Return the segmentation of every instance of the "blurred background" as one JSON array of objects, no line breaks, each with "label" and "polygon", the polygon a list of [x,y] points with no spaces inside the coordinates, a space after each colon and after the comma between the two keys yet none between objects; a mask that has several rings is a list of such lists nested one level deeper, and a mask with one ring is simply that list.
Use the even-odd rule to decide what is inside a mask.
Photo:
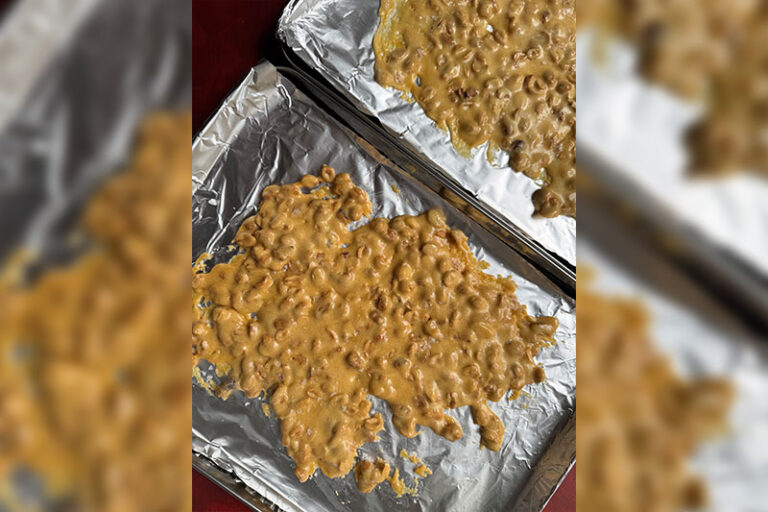
[{"label": "blurred background", "polygon": [[189,290],[191,180],[191,5],[185,0],[21,0],[0,2],[0,510],[163,510],[189,510],[191,501],[190,457]]},{"label": "blurred background", "polygon": [[[191,505],[188,338],[189,146],[191,136],[244,73],[270,51],[274,23],[285,1],[195,1],[194,120],[192,116],[192,2],[185,0],[0,0],[0,457],[0,510],[182,510]],[[735,511],[768,511],[768,252],[768,7],[760,0],[578,0],[579,317],[578,500],[571,475],[550,504],[552,510],[669,511],[693,508]],[[196,478],[196,511],[239,506]],[[225,21],[227,4],[238,4],[244,14],[234,26]]]},{"label": "blurred background", "polygon": [[767,3],[762,1],[678,0],[579,0],[577,4],[578,192],[578,309],[577,510],[582,511],[768,510],[768,447],[768,274],[768,160],[768,86]]}]

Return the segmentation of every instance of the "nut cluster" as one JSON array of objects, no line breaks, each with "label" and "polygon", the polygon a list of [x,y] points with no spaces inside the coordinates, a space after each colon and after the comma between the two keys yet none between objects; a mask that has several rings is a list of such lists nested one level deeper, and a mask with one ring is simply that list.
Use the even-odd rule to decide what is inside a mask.
[{"label": "nut cluster", "polygon": [[337,174],[325,166],[319,177],[307,176],[297,183],[265,188],[259,213],[243,222],[235,241],[244,251],[231,261],[194,276],[194,355],[216,364],[232,384],[219,390],[225,396],[236,388],[252,398],[270,389],[270,404],[281,422],[282,438],[303,482],[319,467],[328,477],[341,477],[353,469],[357,449],[384,428],[381,414],[370,415],[369,394],[389,402],[395,427],[406,437],[417,436],[419,424],[452,441],[462,437],[462,428],[445,410],[469,405],[486,447],[499,450],[505,428],[486,402],[499,400],[509,391],[518,392],[527,384],[544,380],[544,371],[532,360],[542,345],[551,341],[558,322],[553,317],[531,317],[516,299],[512,280],[483,274],[461,231],[449,228],[441,211],[433,210],[421,215],[377,218],[351,232],[347,225],[373,209],[368,197],[346,174]]},{"label": "nut cluster", "polygon": [[533,196],[537,214],[547,217],[575,214],[575,14],[572,0],[545,0],[533,1],[511,0],[383,0],[380,11],[381,23],[374,38],[376,80],[383,85],[396,88],[413,97],[438,126],[449,131],[454,145],[462,151],[490,142],[490,149],[499,148],[509,155],[511,167],[544,184]]}]

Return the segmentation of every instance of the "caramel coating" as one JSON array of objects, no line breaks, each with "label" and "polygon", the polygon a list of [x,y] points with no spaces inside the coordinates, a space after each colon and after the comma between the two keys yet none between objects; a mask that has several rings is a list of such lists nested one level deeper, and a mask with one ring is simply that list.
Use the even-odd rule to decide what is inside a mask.
[{"label": "caramel coating", "polygon": [[378,485],[388,479],[390,472],[390,465],[384,459],[379,458],[374,462],[363,460],[358,463],[355,468],[355,477],[359,490],[364,493],[369,493]]},{"label": "caramel coating", "polygon": [[575,214],[575,14],[572,0],[382,0],[379,14],[381,21],[374,38],[376,80],[382,85],[395,88],[413,97],[438,127],[449,130],[453,145],[464,152],[490,141],[489,153],[498,147],[509,155],[511,168],[545,184],[533,196],[536,214],[547,217]]},{"label": "caramel coating", "polygon": [[414,470],[414,473],[419,476],[423,478],[427,476],[432,474],[432,472],[426,465],[422,464],[418,464]]},{"label": "caramel coating", "polygon": [[417,436],[419,424],[452,441],[462,437],[462,427],[444,410],[469,405],[481,430],[482,444],[499,451],[505,426],[487,405],[487,400],[499,401],[509,389],[517,394],[526,384],[543,380],[543,370],[532,360],[542,345],[551,341],[558,321],[550,317],[531,318],[516,298],[513,280],[483,274],[461,231],[451,229],[437,209],[415,217],[376,218],[351,232],[347,224],[370,214],[373,208],[365,191],[353,184],[348,174],[336,174],[326,165],[318,177],[307,175],[300,182],[265,188],[258,214],[244,221],[234,240],[244,251],[226,263],[194,276],[193,350],[196,359],[207,359],[229,375],[219,393],[225,397],[235,388],[254,398],[267,389],[274,412],[281,421],[282,441],[295,463],[298,480],[305,481],[318,469],[331,478],[344,476],[353,468],[357,449],[383,429],[382,414],[371,415],[367,394],[384,399],[392,409],[394,426],[406,437]]},{"label": "caramel coating", "polygon": [[740,43],[734,50],[730,65],[724,71],[713,75],[710,91],[710,108],[705,118],[696,124],[687,134],[687,143],[692,156],[690,164],[691,171],[703,175],[714,175],[750,171],[764,178],[768,178],[768,139],[764,135],[768,126],[768,46],[768,4],[763,1],[761,10],[748,18],[742,30],[744,36],[738,39]]},{"label": "caramel coating", "polygon": [[[730,383],[720,379],[685,380],[675,374],[668,359],[657,352],[648,336],[648,315],[641,303],[599,295],[581,284],[578,291],[578,367],[577,451],[580,457],[577,467],[577,510],[609,510],[618,512],[663,511],[671,512],[702,506],[706,500],[706,487],[688,469],[686,462],[703,440],[722,429],[733,393]],[[584,283],[584,276],[579,274],[579,282]]]},{"label": "caramel coating", "polygon": [[190,205],[191,113],[151,115],[141,127],[138,145],[128,169],[104,182],[87,205],[82,223],[93,248],[65,265],[46,269],[32,281],[0,279],[0,478],[6,484],[13,471],[23,466],[43,477],[46,498],[72,503],[63,507],[71,510],[122,512],[141,510],[191,510],[190,454],[189,317],[188,263],[191,240]]}]

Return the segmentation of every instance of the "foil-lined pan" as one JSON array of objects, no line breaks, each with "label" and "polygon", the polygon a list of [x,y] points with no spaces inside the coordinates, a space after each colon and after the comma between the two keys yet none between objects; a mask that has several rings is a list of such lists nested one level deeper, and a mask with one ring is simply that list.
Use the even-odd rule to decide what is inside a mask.
[{"label": "foil-lined pan", "polygon": [[556,255],[568,264],[575,265],[576,219],[563,216],[551,219],[533,218],[532,194],[538,187],[532,180],[508,168],[504,153],[497,155],[498,162],[492,165],[487,158],[487,144],[473,150],[469,159],[461,155],[452,145],[448,133],[438,128],[417,103],[404,100],[400,91],[384,88],[374,79],[373,37],[378,26],[379,0],[292,0],[284,10],[278,25],[278,35],[286,48],[289,59],[296,56],[309,68],[329,83],[361,112],[378,120],[386,133],[409,150],[425,166],[434,168],[447,180],[470,193],[480,206],[489,208],[498,218],[497,222],[510,223],[522,230],[531,244]]},{"label": "foil-lined pan", "polygon": [[[366,444],[360,451],[371,456],[381,455],[398,468],[409,486],[418,485],[416,494],[397,497],[386,483],[369,494],[359,493],[352,473],[341,479],[329,479],[319,473],[302,485],[293,474],[294,465],[281,444],[279,422],[262,411],[262,398],[248,400],[238,391],[224,402],[197,384],[193,386],[193,449],[200,457],[198,465],[205,474],[207,461],[225,470],[210,477],[247,502],[253,491],[269,500],[275,507],[285,511],[430,510],[541,510],[575,458],[575,311],[573,300],[491,232],[429,188],[414,175],[395,166],[369,144],[322,109],[285,76],[293,73],[265,62],[252,69],[195,139],[193,146],[193,257],[208,251],[219,262],[232,253],[227,248],[241,222],[257,211],[261,192],[267,185],[292,182],[326,164],[346,173],[371,196],[375,216],[413,215],[434,207],[442,207],[450,224],[464,231],[476,256],[490,264],[489,273],[513,276],[519,287],[516,295],[533,315],[555,315],[560,322],[555,345],[542,350],[538,358],[547,373],[547,382],[525,389],[531,395],[490,405],[507,427],[502,451],[480,450],[478,431],[467,408],[452,411],[466,434],[454,444],[428,431],[410,440],[400,436],[393,426],[387,404],[372,398],[374,410],[384,413],[385,427],[378,442]],[[401,449],[418,454],[434,473],[416,484],[413,478],[413,464],[398,457]],[[200,368],[204,378],[216,377],[205,361]]]},{"label": "foil-lined pan", "polygon": [[691,462],[693,472],[703,477],[710,494],[710,503],[705,510],[742,512],[763,511],[768,503],[768,488],[765,484],[768,473],[768,377],[768,332],[757,336],[737,317],[715,300],[696,281],[681,273],[663,257],[633,236],[603,207],[589,200],[586,194],[581,194],[579,215],[582,226],[579,231],[578,265],[594,270],[594,282],[586,285],[598,293],[610,296],[640,299],[650,313],[650,337],[661,352],[669,357],[675,369],[685,376],[723,377],[731,382],[736,396],[728,414],[726,431],[701,444]]},{"label": "foil-lined pan", "polygon": [[[688,158],[683,136],[689,126],[704,114],[703,105],[681,100],[659,86],[648,83],[636,71],[637,53],[627,44],[587,28],[577,37],[577,95],[579,107],[577,152],[581,169],[594,174],[595,179],[655,217],[654,223],[670,233],[668,238],[689,238],[685,243],[699,254],[692,257],[710,259],[709,274],[728,275],[727,280],[735,286],[740,279],[743,293],[752,296],[752,302],[762,302],[768,308],[768,214],[768,181],[747,172],[720,178],[691,178],[686,171]],[[768,309],[760,311],[768,319]]]}]

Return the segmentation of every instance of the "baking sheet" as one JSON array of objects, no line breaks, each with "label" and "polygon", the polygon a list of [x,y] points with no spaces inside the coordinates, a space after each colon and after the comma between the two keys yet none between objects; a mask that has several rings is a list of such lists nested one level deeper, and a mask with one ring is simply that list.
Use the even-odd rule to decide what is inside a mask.
[{"label": "baking sheet", "polygon": [[703,106],[681,100],[659,86],[649,84],[635,72],[636,53],[628,44],[602,36],[598,38],[593,30],[585,30],[577,36],[578,147],[588,149],[610,162],[613,168],[655,198],[675,215],[717,245],[734,253],[768,279],[768,180],[746,173],[719,178],[692,178],[686,175],[687,153],[682,137],[688,126],[703,114]]},{"label": "baking sheet", "polygon": [[464,188],[524,231],[548,250],[575,265],[575,251],[576,221],[572,218],[563,216],[551,219],[533,218],[532,194],[538,188],[534,182],[506,166],[506,154],[498,165],[489,164],[486,156],[487,144],[473,150],[470,160],[464,157],[453,148],[447,132],[439,129],[426,115],[417,103],[404,100],[400,91],[383,88],[374,79],[375,58],[372,43],[378,24],[379,0],[292,0],[285,9],[278,25],[278,35],[290,49],[354,103],[360,110],[377,118],[383,126],[398,137],[417,154],[438,166],[459,182]]},{"label": "baking sheet", "polygon": [[[508,247],[405,173],[397,172],[371,147],[325,114],[266,61],[252,70],[193,143],[193,257],[207,251],[221,259],[242,220],[256,212],[261,190],[267,185],[294,181],[325,163],[351,175],[354,182],[363,187],[372,199],[375,217],[419,213],[436,206],[444,209],[450,224],[465,231],[475,254],[492,265],[487,272],[516,276],[518,298],[535,315],[554,315],[560,320],[556,346],[542,350],[537,360],[543,364],[548,380],[542,385],[525,388],[532,396],[490,405],[507,427],[502,451],[480,450],[478,427],[474,426],[467,408],[452,411],[466,433],[462,439],[454,444],[428,431],[410,440],[396,433],[386,403],[373,398],[373,409],[383,413],[386,424],[378,442],[366,444],[360,451],[373,456],[380,454],[400,470],[410,487],[413,465],[398,456],[401,449],[418,454],[434,473],[419,483],[417,495],[398,498],[386,483],[367,495],[359,493],[352,474],[334,481],[319,473],[302,485],[293,474],[293,464],[280,442],[278,420],[265,416],[259,399],[248,400],[238,391],[227,402],[210,395],[195,383],[193,387],[193,447],[286,511],[371,510],[540,510],[575,457],[574,437],[561,437],[575,406],[575,316],[572,303],[534,273]],[[537,471],[537,462],[544,456],[547,466]],[[202,364],[204,375],[211,375],[210,365]],[[522,278],[523,273],[538,283]]]},{"label": "baking sheet", "polygon": [[709,298],[693,283],[674,271],[655,256],[636,244],[615,225],[612,230],[586,212],[586,203],[581,204],[593,228],[580,230],[578,246],[578,264],[595,270],[595,283],[589,287],[600,293],[641,299],[650,312],[651,338],[662,353],[667,354],[678,371],[687,376],[720,376],[730,379],[735,389],[735,400],[728,416],[728,429],[723,436],[702,443],[691,461],[692,470],[705,479],[710,495],[710,503],[706,510],[740,512],[767,511],[768,489],[765,484],[768,473],[768,380],[768,333],[761,339],[753,337],[732,317]]}]

